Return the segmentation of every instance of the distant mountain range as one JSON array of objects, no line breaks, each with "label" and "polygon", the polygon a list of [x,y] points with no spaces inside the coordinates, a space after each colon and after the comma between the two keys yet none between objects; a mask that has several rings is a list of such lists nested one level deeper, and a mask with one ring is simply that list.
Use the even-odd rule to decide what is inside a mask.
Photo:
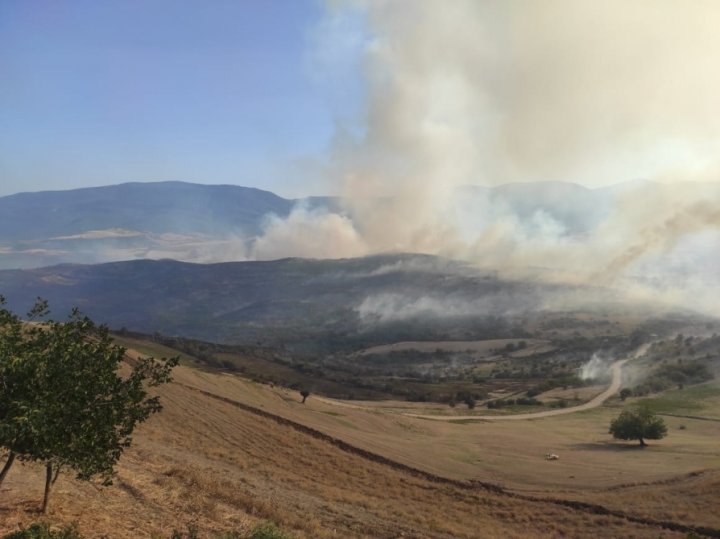
[{"label": "distant mountain range", "polygon": [[131,183],[102,187],[17,194],[0,198],[0,268],[27,268],[62,263],[95,263],[121,259],[174,257],[193,260],[193,246],[220,237],[233,236],[249,240],[261,233],[264,221],[269,215],[286,217],[295,205],[302,202],[311,207],[319,205],[333,207],[337,203],[330,197],[314,197],[303,201],[286,199],[259,189],[226,185],[204,185],[181,182],[160,182],[156,183]]},{"label": "distant mountain range", "polygon": [[[341,200],[331,197],[311,197],[304,199],[286,199],[259,189],[227,185],[204,185],[180,182],[128,183],[112,186],[18,194],[0,197],[0,269],[40,267],[60,263],[98,263],[121,260],[170,258],[193,262],[233,261],[243,259],[241,251],[263,232],[270,216],[285,217],[299,204],[309,209],[326,208],[330,211],[341,211]],[[572,183],[546,182],[523,184],[509,184],[491,188],[470,186],[458,189],[456,199],[458,207],[477,215],[481,214],[490,219],[499,212],[512,215],[520,222],[534,226],[538,216],[548,216],[569,235],[585,234],[599,223],[610,211],[616,189],[589,189]],[[228,237],[235,242],[228,247]]]}]

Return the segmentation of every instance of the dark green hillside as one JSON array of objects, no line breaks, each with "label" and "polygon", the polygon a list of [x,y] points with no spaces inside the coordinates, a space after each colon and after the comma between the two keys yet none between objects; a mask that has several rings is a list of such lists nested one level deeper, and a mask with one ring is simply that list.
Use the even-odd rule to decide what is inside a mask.
[{"label": "dark green hillside", "polygon": [[232,343],[271,340],[284,344],[304,345],[321,335],[324,347],[351,346],[359,335],[364,344],[384,343],[389,339],[480,338],[510,336],[514,330],[503,318],[510,312],[531,310],[542,304],[542,295],[555,293],[559,289],[518,282],[505,282],[476,272],[461,264],[434,257],[418,255],[388,255],[356,259],[329,261],[294,259],[202,265],[170,261],[131,261],[90,266],[66,265],[33,270],[0,271],[0,292],[7,297],[13,309],[22,313],[38,294],[48,300],[58,313],[76,305],[96,319],[114,327]]}]

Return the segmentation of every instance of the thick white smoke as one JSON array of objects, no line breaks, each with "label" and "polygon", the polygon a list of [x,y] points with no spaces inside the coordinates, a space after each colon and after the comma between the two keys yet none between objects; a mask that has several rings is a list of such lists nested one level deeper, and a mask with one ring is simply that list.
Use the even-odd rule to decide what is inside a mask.
[{"label": "thick white smoke", "polygon": [[610,370],[611,360],[595,352],[590,359],[580,367],[579,375],[580,379],[584,380],[595,379],[604,379],[610,375]]},{"label": "thick white smoke", "polygon": [[[685,182],[692,180],[719,180],[720,118],[720,4],[714,1],[652,0],[551,0],[540,2],[513,0],[381,0],[327,3],[327,20],[316,31],[329,33],[314,41],[318,47],[333,47],[332,31],[343,15],[366,18],[365,38],[360,63],[364,72],[367,100],[359,125],[340,131],[324,167],[329,179],[344,196],[344,215],[297,210],[286,221],[274,220],[256,245],[253,256],[345,256],[388,251],[426,252],[460,258],[514,275],[622,286],[637,297],[681,301],[707,288],[704,275],[693,273],[693,263],[716,262],[717,255],[702,251],[720,242],[720,188]],[[470,196],[460,186],[561,180],[602,187],[637,178],[663,181],[595,191],[581,202],[552,183],[536,192],[560,207],[566,199],[582,225],[579,232],[546,210],[534,208],[523,214],[506,198],[479,191]],[[715,293],[704,296],[708,308],[719,303]]]}]

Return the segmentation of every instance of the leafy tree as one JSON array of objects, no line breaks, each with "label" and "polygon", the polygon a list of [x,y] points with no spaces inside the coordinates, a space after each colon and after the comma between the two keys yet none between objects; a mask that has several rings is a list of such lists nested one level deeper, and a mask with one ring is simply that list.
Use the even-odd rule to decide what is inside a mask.
[{"label": "leafy tree", "polygon": [[[18,455],[30,452],[33,446],[33,429],[28,417],[33,398],[33,378],[32,367],[25,357],[29,350],[29,343],[23,331],[23,324],[19,317],[5,308],[5,297],[0,297],[0,447],[8,449],[7,459],[0,473],[0,486]],[[44,315],[47,309],[46,303],[39,300],[28,316],[31,319]]]},{"label": "leafy tree", "polygon": [[302,398],[303,405],[310,394],[310,392],[306,389],[304,389],[300,391],[300,394]]},{"label": "leafy tree", "polygon": [[[21,459],[44,462],[46,467],[46,480],[42,511],[46,512],[51,486],[62,468],[73,469],[79,479],[88,480],[99,475],[104,485],[111,484],[114,468],[125,448],[131,444],[134,427],[161,409],[158,396],[148,396],[147,388],[170,382],[171,369],[178,363],[178,358],[156,361],[152,358],[140,358],[130,367],[122,365],[126,349],[114,344],[105,326],[98,326],[75,309],[65,323],[52,321],[24,326],[20,340],[16,336],[18,319],[7,312],[3,313],[3,336],[7,333],[12,337],[0,339],[9,355],[0,355],[0,376],[9,393],[0,400],[0,445],[10,450],[8,461],[16,455]],[[43,314],[46,304],[40,301],[33,312]]]},{"label": "leafy tree", "polygon": [[620,392],[619,396],[620,396],[621,401],[625,401],[626,399],[632,395],[632,390],[629,388],[623,388]]},{"label": "leafy tree", "polygon": [[656,440],[665,437],[667,433],[667,428],[663,420],[646,407],[639,407],[622,411],[618,417],[611,421],[609,432],[615,439],[630,440],[639,440],[640,446],[646,446],[645,439],[651,439]]}]

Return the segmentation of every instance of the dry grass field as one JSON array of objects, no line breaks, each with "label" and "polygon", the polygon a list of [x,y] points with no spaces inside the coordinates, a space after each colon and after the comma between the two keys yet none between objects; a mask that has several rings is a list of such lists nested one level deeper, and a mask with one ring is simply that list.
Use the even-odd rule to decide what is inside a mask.
[{"label": "dry grass field", "polygon": [[[568,416],[517,422],[442,422],[412,418],[381,408],[367,409],[359,405],[310,397],[303,406],[297,393],[236,378],[178,366],[173,383],[161,389],[165,410],[138,429],[132,448],[122,458],[115,487],[103,488],[62,475],[55,488],[48,519],[55,524],[77,521],[87,537],[169,537],[171,531],[196,524],[203,538],[228,529],[246,533],[259,522],[270,519],[294,537],[685,537],[688,531],[666,529],[656,523],[660,521],[720,529],[720,518],[714,510],[720,479],[720,422],[667,416],[670,435],[643,450],[611,441],[606,429],[620,403]],[[0,491],[0,531],[6,532],[39,518],[34,511],[42,497],[43,471],[34,464],[14,467]],[[574,500],[602,506],[617,514],[598,514],[597,508],[557,504],[554,500]],[[357,450],[276,419],[282,417],[348,443]],[[470,479],[504,486],[496,491],[469,484]],[[448,481],[406,469],[402,465],[445,477]],[[559,461],[544,461],[545,452],[559,453]],[[362,449],[400,464],[374,458]]]}]

